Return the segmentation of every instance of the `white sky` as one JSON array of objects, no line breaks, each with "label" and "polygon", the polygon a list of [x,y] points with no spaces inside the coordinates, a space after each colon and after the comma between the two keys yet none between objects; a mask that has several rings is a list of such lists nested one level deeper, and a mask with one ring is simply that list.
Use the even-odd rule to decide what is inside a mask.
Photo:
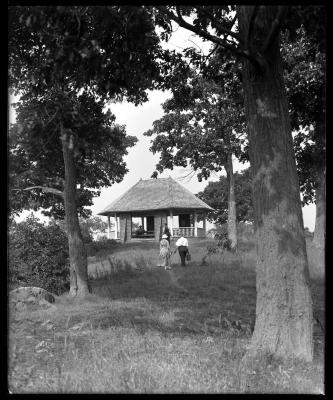
[{"label": "white sky", "polygon": [[[125,176],[122,182],[116,183],[110,187],[101,189],[101,195],[94,199],[94,204],[90,207],[93,215],[96,215],[137,182],[140,178],[145,179],[149,179],[154,170],[159,158],[157,154],[153,154],[149,150],[151,137],[142,136],[144,132],[152,128],[152,123],[163,115],[163,111],[161,105],[166,99],[170,97],[170,92],[149,91],[149,101],[139,106],[134,106],[133,104],[125,102],[116,104],[110,104],[109,108],[116,117],[116,123],[122,124],[126,125],[127,134],[138,137],[138,143],[133,147],[129,149],[129,152],[125,159],[129,171]],[[217,181],[221,173],[218,174],[214,173],[208,181],[198,182],[196,175],[191,179],[180,179],[189,173],[189,170],[179,167],[172,170],[166,170],[158,177],[166,177],[170,176],[175,179],[190,191],[195,194],[203,190],[209,181]],[[178,50],[195,45],[193,43],[200,43],[200,47],[206,51],[210,44],[203,43],[195,36],[191,33],[179,27],[166,47]],[[312,204],[303,208],[303,214],[304,224],[310,231],[314,231],[315,215],[315,205]],[[239,163],[236,159],[234,162],[234,170],[239,171],[247,166]],[[10,122],[14,122],[15,116],[11,108],[10,115]],[[25,218],[28,212],[23,212],[21,219]],[[207,230],[212,226],[207,224]],[[36,214],[43,219],[40,213]]]}]

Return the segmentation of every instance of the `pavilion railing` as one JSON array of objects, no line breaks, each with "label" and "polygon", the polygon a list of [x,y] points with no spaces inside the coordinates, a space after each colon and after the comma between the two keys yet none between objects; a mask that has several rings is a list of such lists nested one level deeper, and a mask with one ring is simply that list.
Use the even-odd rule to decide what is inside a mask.
[{"label": "pavilion railing", "polygon": [[194,227],[182,227],[178,228],[173,228],[173,237],[178,237],[182,236],[189,237],[194,237]]},{"label": "pavilion railing", "polygon": [[[172,237],[178,237],[182,236],[187,237],[195,237],[195,228],[193,227],[182,227],[178,228],[173,228],[173,232]],[[134,233],[136,232],[132,232],[131,237],[132,238],[142,239],[149,238],[154,238],[154,231],[144,231],[146,232],[139,234]],[[197,230],[197,237],[205,237],[206,234],[204,229],[198,227]],[[118,236],[119,238],[119,233]]]},{"label": "pavilion railing", "polygon": [[[189,237],[195,237],[195,228],[193,227],[181,227],[179,228],[173,228],[173,237],[178,237],[182,236]],[[197,237],[205,237],[205,230],[202,228],[197,227]]]}]

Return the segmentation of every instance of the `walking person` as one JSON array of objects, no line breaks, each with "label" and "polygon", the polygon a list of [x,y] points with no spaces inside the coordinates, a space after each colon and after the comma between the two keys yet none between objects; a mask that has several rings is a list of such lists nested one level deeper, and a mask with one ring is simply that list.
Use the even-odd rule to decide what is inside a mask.
[{"label": "walking person", "polygon": [[167,224],[166,222],[165,225],[164,229],[163,234],[167,236],[167,240],[168,240],[170,246],[170,240],[171,234]]},{"label": "walking person", "polygon": [[189,252],[188,247],[188,240],[183,236],[182,236],[177,240],[176,244],[181,260],[181,266],[185,267],[186,266],[185,262],[187,253]]},{"label": "walking person", "polygon": [[170,261],[170,247],[169,243],[167,239],[167,235],[165,234],[163,234],[160,243],[160,254],[159,254],[161,262],[160,266],[165,268],[165,270],[171,270]]}]

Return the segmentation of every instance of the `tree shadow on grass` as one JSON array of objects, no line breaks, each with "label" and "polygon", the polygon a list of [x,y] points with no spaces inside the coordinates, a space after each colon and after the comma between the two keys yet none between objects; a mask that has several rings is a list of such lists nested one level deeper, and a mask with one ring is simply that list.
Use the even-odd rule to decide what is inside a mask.
[{"label": "tree shadow on grass", "polygon": [[[216,272],[192,263],[190,267],[185,268],[177,267],[170,271],[164,271],[163,269],[149,270],[139,273],[133,273],[123,280],[105,279],[95,280],[91,282],[93,294],[101,298],[106,298],[116,305],[116,309],[110,306],[103,317],[92,317],[93,325],[98,325],[103,329],[112,326],[125,326],[132,327],[141,332],[153,329],[168,335],[172,333],[178,335],[195,334],[220,335],[228,331],[241,336],[250,336],[253,325],[255,314],[255,282],[251,279],[252,285],[244,280],[243,284],[238,291],[239,276],[236,270],[227,283],[224,275],[228,275],[229,271],[225,269],[219,279],[208,274]],[[237,284],[231,282],[236,279]]]},{"label": "tree shadow on grass", "polygon": [[[167,334],[195,334],[220,335],[229,330],[238,335],[250,336],[253,329],[255,317],[256,290],[255,285],[255,273],[253,268],[245,268],[236,261],[232,261],[227,264],[209,267],[203,267],[193,261],[188,268],[182,268],[177,266],[173,269],[178,285],[170,277],[170,272],[162,269],[147,269],[142,272],[131,271],[105,279],[96,279],[91,281],[93,294],[99,298],[104,298],[118,303],[120,308],[116,310],[112,308],[103,311],[104,317],[97,316],[92,319],[94,325],[106,329],[112,326],[124,326],[133,327],[141,333],[151,329]],[[312,281],[312,289],[314,301],[314,314],[324,311],[324,299],[323,282],[319,279]],[[315,343],[316,349],[320,349],[321,344],[319,340]],[[161,317],[162,313],[171,315],[165,320]],[[144,299],[145,304],[136,307],[136,303],[141,303]]]}]

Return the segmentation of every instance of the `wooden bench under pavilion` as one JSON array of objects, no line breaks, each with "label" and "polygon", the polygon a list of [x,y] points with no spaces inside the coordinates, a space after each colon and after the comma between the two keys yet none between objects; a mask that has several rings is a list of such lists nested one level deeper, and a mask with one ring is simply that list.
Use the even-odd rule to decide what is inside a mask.
[{"label": "wooden bench under pavilion", "polygon": [[[135,239],[152,238],[158,242],[161,238],[165,223],[167,223],[171,233],[172,237],[178,237],[182,235],[186,237],[205,237],[206,233],[206,215],[209,210],[213,210],[212,208],[192,193],[170,177],[168,178],[163,178],[143,180],[141,179],[131,188],[116,200],[98,214],[107,216],[110,236],[110,218],[114,216],[115,224],[115,239],[119,239],[124,242]],[[141,218],[142,233],[138,234],[132,231],[132,218]],[[203,228],[198,228],[198,215],[203,221]],[[174,217],[178,217],[178,227],[174,221]]]}]

